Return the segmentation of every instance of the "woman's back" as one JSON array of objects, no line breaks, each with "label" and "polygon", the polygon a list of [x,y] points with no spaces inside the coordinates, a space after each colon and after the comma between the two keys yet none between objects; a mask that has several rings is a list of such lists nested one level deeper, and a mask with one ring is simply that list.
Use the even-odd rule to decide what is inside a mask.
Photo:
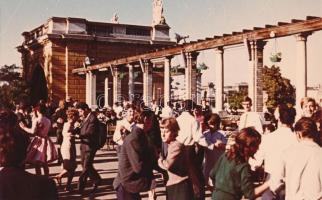
[{"label": "woman's back", "polygon": [[214,167],[210,173],[210,176],[213,182],[215,189],[213,193],[212,198],[217,200],[221,199],[230,200],[240,200],[243,195],[247,198],[253,199],[254,195],[254,186],[251,179],[250,167],[248,163],[244,162],[245,163],[238,163],[233,160],[229,160],[224,153],[219,159]]},{"label": "woman's back", "polygon": [[47,137],[48,135],[48,133],[51,127],[51,122],[47,117],[43,116],[39,116],[36,120],[37,120],[37,135],[41,137]]}]

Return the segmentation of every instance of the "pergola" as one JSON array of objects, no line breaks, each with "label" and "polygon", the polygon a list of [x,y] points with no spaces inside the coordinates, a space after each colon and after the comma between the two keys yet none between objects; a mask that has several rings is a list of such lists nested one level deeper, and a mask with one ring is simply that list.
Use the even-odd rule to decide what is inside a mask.
[{"label": "pergola", "polygon": [[[299,105],[300,99],[307,95],[307,50],[306,45],[307,37],[315,31],[322,30],[322,17],[307,16],[305,20],[292,19],[290,23],[282,22],[278,22],[277,25],[265,25],[265,27],[254,27],[252,30],[244,29],[240,32],[234,32],[220,36],[215,36],[169,47],[160,49],[153,51],[114,60],[82,68],[74,69],[72,73],[79,74],[87,73],[86,78],[89,82],[93,71],[111,70],[112,75],[116,78],[117,71],[120,66],[138,64],[140,65],[143,73],[143,82],[144,86],[143,99],[147,104],[149,94],[151,96],[151,78],[150,74],[152,69],[151,60],[156,59],[164,59],[164,102],[170,101],[170,79],[171,57],[178,55],[183,55],[185,62],[185,86],[187,99],[195,99],[197,90],[196,87],[196,62],[199,52],[208,49],[214,49],[215,55],[216,110],[222,110],[223,106],[223,74],[224,64],[223,55],[225,47],[230,46],[244,44],[248,52],[249,58],[249,72],[251,75],[248,94],[253,100],[254,111],[262,111],[263,103],[262,75],[263,59],[263,50],[267,40],[275,38],[290,36],[295,36],[296,42],[296,104]],[[116,96],[118,80],[113,78],[113,88]],[[86,89],[86,93],[93,93],[94,88]],[[129,66],[129,74],[132,70]],[[134,87],[129,87],[130,91]],[[131,84],[131,80],[129,80],[129,85]]]}]

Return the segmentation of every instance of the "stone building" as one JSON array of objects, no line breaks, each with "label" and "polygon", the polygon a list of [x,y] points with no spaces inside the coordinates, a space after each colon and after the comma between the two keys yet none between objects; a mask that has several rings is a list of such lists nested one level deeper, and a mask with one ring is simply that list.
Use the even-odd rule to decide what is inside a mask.
[{"label": "stone building", "polygon": [[[176,44],[170,41],[169,34],[170,27],[166,23],[150,26],[132,25],[115,23],[95,22],[80,18],[70,18],[52,17],[45,23],[30,31],[23,32],[24,42],[16,48],[21,54],[23,70],[23,76],[31,88],[31,101],[33,104],[37,102],[41,99],[49,99],[56,101],[60,99],[64,99],[68,96],[85,102],[86,96],[85,92],[86,84],[85,76],[72,74],[72,70],[77,68],[84,67],[86,68],[87,64],[99,64],[107,61],[138,54],[165,47]],[[119,74],[118,78],[121,79],[121,93],[127,98],[129,88],[128,67],[119,68]],[[105,76],[109,77],[109,80],[113,80],[112,74],[97,73],[96,80],[96,99],[100,94],[104,94],[104,84]],[[137,95],[141,94],[143,89],[139,66],[134,66],[133,69],[135,75],[134,80]],[[163,74],[155,70],[154,77],[154,88],[160,88],[163,92]],[[109,97],[109,104],[111,104],[114,98],[111,90]],[[109,88],[112,88],[112,82],[107,82]],[[159,64],[155,62],[155,67]]]}]

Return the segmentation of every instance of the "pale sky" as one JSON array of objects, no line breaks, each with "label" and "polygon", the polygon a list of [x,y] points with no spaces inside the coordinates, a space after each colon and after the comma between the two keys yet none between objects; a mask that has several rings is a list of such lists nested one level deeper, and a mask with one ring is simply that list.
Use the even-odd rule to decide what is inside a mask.
[{"label": "pale sky", "polygon": [[[194,40],[232,32],[255,27],[262,27],[266,24],[275,24],[279,21],[290,22],[291,19],[304,19],[309,15],[322,17],[322,0],[199,0],[163,0],[165,18],[171,29],[171,37],[174,41],[174,32],[190,36],[189,40]],[[62,17],[78,17],[93,21],[109,22],[114,12],[118,13],[120,23],[144,25],[151,25],[152,19],[152,0],[6,0],[0,0],[0,66],[7,64],[16,64],[21,65],[20,55],[15,49],[22,41],[21,33],[32,29],[46,22],[47,19],[53,16]],[[275,46],[282,54],[282,61],[278,64],[282,70],[282,75],[291,79],[292,84],[295,84],[295,65],[296,55],[295,48],[296,42],[294,36],[277,39],[277,42],[270,40],[264,49],[264,65],[271,65],[269,58],[270,54],[275,52]],[[248,80],[247,67],[247,50],[243,47],[227,49],[224,54],[225,76],[225,86]],[[309,36],[307,44],[308,54],[308,85],[322,84],[321,76],[322,72],[322,30]],[[205,62],[210,68],[203,77],[203,84],[214,80],[214,64],[213,49],[200,53],[198,62]],[[174,63],[179,62],[179,58],[174,58]]]}]

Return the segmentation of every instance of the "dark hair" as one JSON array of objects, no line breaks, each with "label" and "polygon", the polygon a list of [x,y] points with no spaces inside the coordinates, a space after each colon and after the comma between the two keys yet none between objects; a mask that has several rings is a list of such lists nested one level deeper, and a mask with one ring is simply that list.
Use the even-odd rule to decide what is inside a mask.
[{"label": "dark hair", "polygon": [[242,102],[250,102],[251,105],[252,103],[252,99],[249,97],[248,96],[244,96]]},{"label": "dark hair", "polygon": [[47,108],[46,108],[45,104],[39,104],[37,107],[38,112],[42,114],[46,114],[46,112]]},{"label": "dark hair", "polygon": [[280,104],[278,107],[279,117],[279,119],[282,124],[286,124],[292,126],[295,120],[296,112],[296,110],[292,107],[288,107],[288,106],[284,104]]},{"label": "dark hair", "polygon": [[219,126],[221,122],[221,119],[219,115],[215,113],[213,113],[212,115],[211,113],[209,120],[208,119],[208,124],[214,125],[218,125]]},{"label": "dark hair", "polygon": [[297,121],[294,128],[296,133],[297,132],[298,132],[302,133],[302,137],[306,137],[309,138],[314,139],[315,142],[318,142],[320,139],[316,124],[314,120],[310,118],[306,117],[302,117],[301,119]]},{"label": "dark hair", "polygon": [[77,109],[88,110],[89,110],[89,106],[84,102],[79,102],[76,107]]},{"label": "dark hair", "polygon": [[183,107],[185,111],[189,111],[193,110],[196,106],[196,105],[192,100],[188,99],[189,100],[185,100],[183,103]]},{"label": "dark hair", "polygon": [[261,141],[261,135],[253,128],[250,127],[240,130],[235,139],[235,143],[229,150],[226,154],[228,159],[229,160],[233,160],[237,163],[242,163],[247,162],[249,157],[254,156],[247,153],[246,149],[255,145],[259,145]]},{"label": "dark hair", "polygon": [[138,109],[137,108],[134,104],[129,103],[125,105],[124,110],[127,110],[131,108],[134,110]]},{"label": "dark hair", "polygon": [[14,113],[11,111],[5,110],[1,110],[0,113],[0,166],[13,166],[17,167],[21,165],[24,160],[26,156],[28,144],[28,138],[24,136],[20,131],[19,133],[15,127],[17,118],[16,118]]}]

